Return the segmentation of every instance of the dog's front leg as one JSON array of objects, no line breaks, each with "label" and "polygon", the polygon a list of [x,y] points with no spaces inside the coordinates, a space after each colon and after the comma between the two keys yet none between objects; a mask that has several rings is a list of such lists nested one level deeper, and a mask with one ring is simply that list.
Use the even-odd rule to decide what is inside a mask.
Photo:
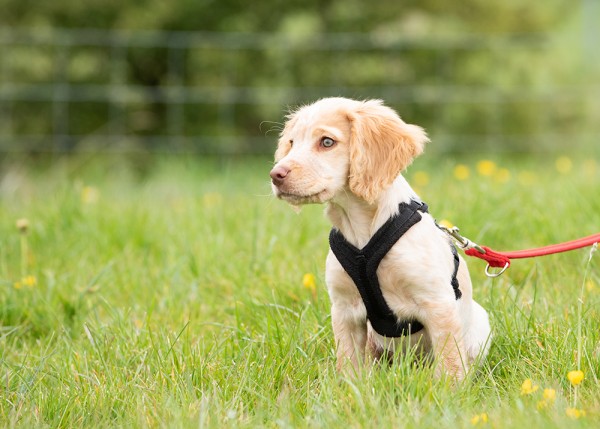
[{"label": "dog's front leg", "polygon": [[337,369],[351,375],[358,372],[365,359],[365,351],[367,340],[367,328],[366,317],[357,315],[355,309],[333,305],[331,314],[334,336],[336,343]]},{"label": "dog's front leg", "polygon": [[426,315],[426,327],[430,336],[434,355],[435,375],[439,378],[444,372],[457,380],[462,380],[465,374],[467,362],[463,340],[462,326],[457,307],[454,303],[429,303],[423,305]]}]

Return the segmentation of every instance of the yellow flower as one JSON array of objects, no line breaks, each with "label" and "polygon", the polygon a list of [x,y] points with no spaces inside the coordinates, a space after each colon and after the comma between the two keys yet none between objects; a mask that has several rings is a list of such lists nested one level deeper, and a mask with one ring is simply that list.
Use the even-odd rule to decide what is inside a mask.
[{"label": "yellow flower", "polygon": [[450,221],[446,219],[442,219],[442,220],[438,222],[439,225],[447,228],[450,229],[454,226]]},{"label": "yellow flower", "polygon": [[32,287],[36,285],[37,281],[36,277],[32,275],[24,276],[21,280],[17,281],[12,286],[16,289],[21,289],[25,286],[28,287]]},{"label": "yellow flower", "polygon": [[580,419],[578,418],[583,417],[586,415],[585,411],[581,409],[571,408],[570,407],[566,409],[566,415],[574,419]]},{"label": "yellow flower", "polygon": [[24,218],[21,218],[16,221],[16,226],[20,233],[25,234],[27,233],[29,227],[29,223],[28,219]]},{"label": "yellow flower", "polygon": [[521,390],[521,395],[528,395],[533,393],[539,389],[539,386],[533,384],[531,379],[527,379],[522,383]]},{"label": "yellow flower", "polygon": [[93,204],[97,202],[99,198],[99,192],[97,188],[90,186],[84,186],[81,191],[81,199],[82,203],[87,204]]},{"label": "yellow flower", "polygon": [[313,299],[316,300],[317,296],[316,287],[316,281],[315,276],[311,273],[306,273],[303,277],[302,282],[304,287],[309,290]]},{"label": "yellow flower", "polygon": [[476,415],[471,418],[470,421],[472,425],[484,424],[488,422],[488,417],[487,413],[482,413],[477,415]]},{"label": "yellow flower", "polygon": [[586,283],[586,288],[588,292],[590,292],[594,290],[595,288],[594,282],[592,280],[588,280]]},{"label": "yellow flower", "polygon": [[316,287],[316,281],[315,276],[311,273],[305,273],[303,277],[302,282],[304,287],[308,289],[315,289]]},{"label": "yellow flower", "polygon": [[560,156],[562,157],[557,158],[555,162],[555,164],[557,171],[561,174],[568,174],[572,169],[573,164],[570,158],[569,158],[565,156]]},{"label": "yellow flower", "polygon": [[466,165],[462,164],[459,164],[454,167],[454,172],[453,170],[454,176],[458,181],[463,181],[468,179],[470,175],[470,170]]},{"label": "yellow flower", "polygon": [[430,181],[429,175],[426,172],[422,171],[417,171],[413,176],[413,180],[415,185],[419,187],[425,187]]},{"label": "yellow flower", "polygon": [[25,277],[21,280],[21,281],[24,286],[32,287],[36,285],[37,284],[37,280],[35,276],[30,275]]},{"label": "yellow flower", "polygon": [[574,386],[578,385],[583,381],[584,377],[584,373],[580,370],[576,370],[568,372],[567,377],[571,384]]},{"label": "yellow flower", "polygon": [[544,400],[551,402],[554,402],[556,398],[556,393],[555,389],[550,388],[546,388],[543,392],[543,396]]},{"label": "yellow flower", "polygon": [[496,164],[493,161],[489,160],[482,160],[477,163],[477,170],[480,175],[488,177],[493,175],[496,172],[497,168]]},{"label": "yellow flower", "polygon": [[536,406],[539,411],[543,410],[554,403],[556,398],[556,392],[554,389],[550,388],[546,388],[543,392],[543,400],[539,401],[538,401]]}]

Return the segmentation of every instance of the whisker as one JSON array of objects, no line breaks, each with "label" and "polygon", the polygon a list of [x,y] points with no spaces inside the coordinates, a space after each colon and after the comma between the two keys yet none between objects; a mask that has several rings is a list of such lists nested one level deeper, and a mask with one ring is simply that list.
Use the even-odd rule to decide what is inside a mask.
[{"label": "whisker", "polygon": [[259,130],[263,133],[263,124],[274,124],[265,132],[265,136],[266,135],[274,130],[280,132],[283,130],[284,125],[281,123],[273,121],[262,121],[259,126]]}]

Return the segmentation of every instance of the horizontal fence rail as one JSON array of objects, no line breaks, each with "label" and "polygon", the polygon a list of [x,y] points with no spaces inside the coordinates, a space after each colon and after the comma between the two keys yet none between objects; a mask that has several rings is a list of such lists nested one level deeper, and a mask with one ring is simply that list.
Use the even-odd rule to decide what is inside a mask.
[{"label": "horizontal fence rail", "polygon": [[597,146],[600,130],[597,119],[600,85],[587,80],[540,84],[535,67],[553,52],[555,36],[545,34],[435,39],[413,39],[387,34],[326,34],[296,37],[271,34],[44,29],[0,29],[0,153],[39,153],[139,151],[226,154],[269,153],[277,137],[277,125],[287,108],[326,96],[384,99],[407,120],[426,127],[439,150],[467,151],[489,148],[500,151],[553,150],[565,145]]}]

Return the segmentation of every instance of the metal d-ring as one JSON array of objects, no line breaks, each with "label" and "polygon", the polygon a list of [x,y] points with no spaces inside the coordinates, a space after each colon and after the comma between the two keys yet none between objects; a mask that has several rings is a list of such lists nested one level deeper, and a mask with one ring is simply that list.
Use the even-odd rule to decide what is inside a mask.
[{"label": "metal d-ring", "polygon": [[495,278],[498,277],[504,273],[509,266],[511,264],[508,262],[506,262],[504,267],[499,272],[495,273],[490,273],[489,270],[490,267],[489,262],[487,265],[485,269],[485,273],[487,277],[491,278]]}]

